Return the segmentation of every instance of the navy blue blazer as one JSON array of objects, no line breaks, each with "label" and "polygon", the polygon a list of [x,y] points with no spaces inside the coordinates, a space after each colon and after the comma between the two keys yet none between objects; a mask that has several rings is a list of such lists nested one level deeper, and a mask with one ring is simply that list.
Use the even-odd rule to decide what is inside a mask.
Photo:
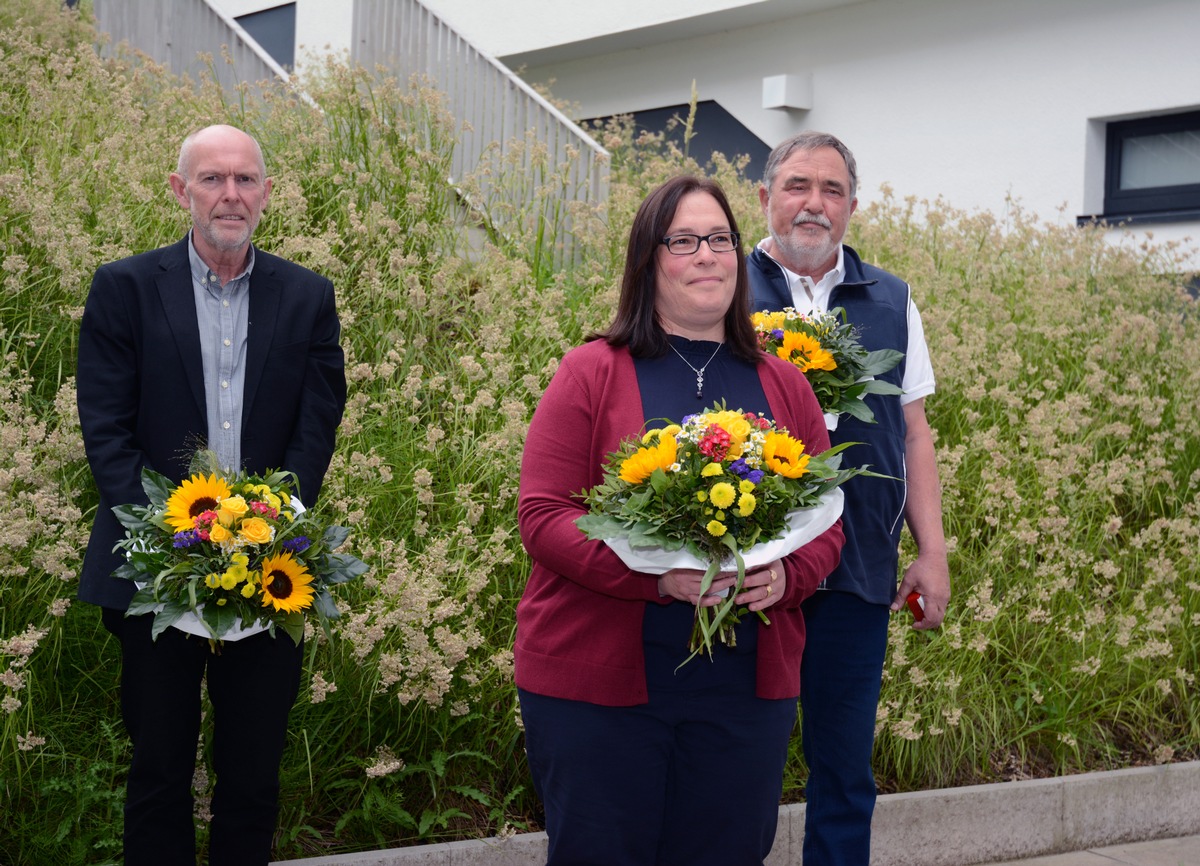
[{"label": "navy blue blazer", "polygon": [[[79,590],[80,600],[120,610],[126,609],[135,589],[132,582],[110,576],[123,557],[112,548],[125,533],[110,509],[116,505],[147,502],[141,484],[141,469],[147,466],[177,482],[186,477],[190,456],[207,441],[207,421],[200,341],[186,237],[176,244],[100,266],[95,274],[82,319],[78,349],[77,400],[86,454],[101,497],[84,561]],[[241,453],[244,468],[252,473],[284,468],[297,474],[300,498],[308,506],[315,502],[330,461],[346,398],[344,361],[332,282],[316,273],[256,248],[249,290],[248,340],[243,404]]]}]

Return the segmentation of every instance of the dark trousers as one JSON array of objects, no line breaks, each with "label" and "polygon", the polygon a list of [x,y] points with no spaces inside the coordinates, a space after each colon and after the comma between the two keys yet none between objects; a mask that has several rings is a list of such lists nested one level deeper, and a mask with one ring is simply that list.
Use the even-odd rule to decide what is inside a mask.
[{"label": "dark trousers", "polygon": [[867,866],[870,858],[870,827],[877,793],[871,762],[890,611],[887,606],[868,603],[854,595],[833,591],[819,591],[804,603],[806,638],[801,677],[802,744],[809,774],[806,786],[806,823],[803,851],[804,866]]},{"label": "dark trousers", "polygon": [[[752,694],[752,678],[747,692],[723,694],[685,692],[652,693],[649,704],[631,707],[610,707],[519,692],[530,770],[545,808],[549,847],[548,866],[761,866],[774,841],[789,737],[796,718],[796,700],[761,700]],[[697,659],[689,664],[713,664]]]},{"label": "dark trousers", "polygon": [[201,717],[201,681],[206,679],[213,715],[212,755],[216,781],[212,805],[209,854],[210,866],[260,866],[269,862],[278,809],[279,768],[285,743],[288,715],[298,693],[303,651],[283,632],[274,638],[265,633],[220,645],[215,653],[207,640],[168,627],[154,642],[149,635],[153,614],[126,618],[121,611],[104,609],[103,623],[120,641],[122,649],[121,704],[123,719],[133,744],[133,757],[128,775],[124,835],[124,866],[194,866],[196,859],[192,787]]}]

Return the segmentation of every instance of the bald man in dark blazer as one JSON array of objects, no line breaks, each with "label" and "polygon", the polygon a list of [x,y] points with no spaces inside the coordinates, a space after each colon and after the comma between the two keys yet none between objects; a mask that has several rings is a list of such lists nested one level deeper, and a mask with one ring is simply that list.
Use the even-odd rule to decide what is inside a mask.
[{"label": "bald man in dark blazer", "polygon": [[300,499],[310,507],[317,499],[332,453],[347,394],[333,287],[329,279],[251,246],[250,239],[272,188],[257,141],[234,127],[213,125],[186,138],[170,183],[176,198],[192,214],[193,230],[170,246],[101,266],[94,276],[81,325],[77,380],[78,404],[86,453],[101,496],[81,576],[79,598],[102,607],[105,626],[120,640],[122,651],[121,708],[134,747],[125,810],[125,865],[194,866],[196,854],[191,786],[200,724],[202,678],[214,708],[213,756],[216,778],[210,840],[210,865],[268,863],[278,808],[278,771],[285,741],[288,714],[298,692],[302,652],[289,637],[260,631],[219,645],[172,627],[151,639],[152,614],[125,616],[135,586],[111,575],[123,558],[112,547],[125,533],[110,509],[125,503],[146,502],[140,471],[146,466],[177,482],[185,478],[196,447],[212,448],[228,469],[258,472],[284,468],[297,474]]}]

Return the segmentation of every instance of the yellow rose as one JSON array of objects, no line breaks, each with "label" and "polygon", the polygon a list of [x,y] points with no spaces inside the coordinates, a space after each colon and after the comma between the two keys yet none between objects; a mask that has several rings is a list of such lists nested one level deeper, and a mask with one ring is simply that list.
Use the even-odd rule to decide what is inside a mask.
[{"label": "yellow rose", "polygon": [[213,543],[220,544],[228,541],[232,539],[232,533],[224,526],[220,523],[214,523],[210,529],[210,539]]},{"label": "yellow rose", "polygon": [[752,322],[756,329],[761,330],[770,330],[781,329],[785,326],[787,315],[782,311],[775,311],[773,312],[757,312],[752,315]]},{"label": "yellow rose", "polygon": [[230,526],[235,519],[244,515],[248,511],[248,506],[244,498],[240,496],[233,496],[222,500],[219,504],[218,509],[218,517],[221,523],[226,526]]},{"label": "yellow rose", "polygon": [[271,541],[274,533],[270,524],[261,517],[253,517],[242,521],[239,530],[239,536],[251,544],[266,544]]}]

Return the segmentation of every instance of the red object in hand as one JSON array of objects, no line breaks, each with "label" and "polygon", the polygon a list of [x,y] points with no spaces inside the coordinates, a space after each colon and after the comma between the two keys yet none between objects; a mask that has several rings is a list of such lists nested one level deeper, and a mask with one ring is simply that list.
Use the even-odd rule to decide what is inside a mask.
[{"label": "red object in hand", "polygon": [[916,621],[924,620],[924,599],[920,594],[914,591],[907,596],[906,602]]}]

